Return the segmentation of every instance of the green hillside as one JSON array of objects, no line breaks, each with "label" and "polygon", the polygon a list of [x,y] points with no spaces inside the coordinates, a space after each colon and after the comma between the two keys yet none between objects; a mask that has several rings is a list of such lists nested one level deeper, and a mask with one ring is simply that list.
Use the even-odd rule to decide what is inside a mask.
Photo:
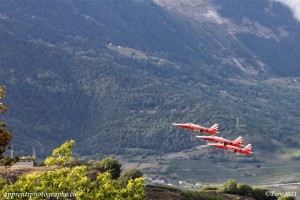
[{"label": "green hillside", "polygon": [[[300,89],[297,66],[299,57],[286,53],[286,47],[291,48],[296,53],[299,34],[294,31],[299,29],[299,25],[289,16],[290,23],[286,26],[297,26],[293,30],[294,37],[281,38],[279,43],[274,39],[267,39],[251,33],[237,33],[233,36],[222,25],[208,22],[200,22],[167,10],[151,1],[62,1],[23,2],[17,1],[1,1],[0,15],[0,84],[6,86],[7,94],[6,102],[11,105],[5,116],[5,120],[13,131],[15,150],[21,154],[30,154],[33,145],[37,150],[38,155],[42,157],[50,154],[50,150],[59,143],[72,138],[78,142],[75,152],[83,156],[101,157],[112,154],[125,155],[130,149],[139,149],[138,154],[156,155],[183,150],[201,144],[191,133],[172,126],[171,122],[192,122],[210,126],[215,122],[219,123],[223,136],[234,137],[236,118],[240,121],[240,135],[260,135],[279,139],[288,144],[291,137],[296,136],[300,130],[299,107]],[[276,3],[279,15],[286,8]],[[289,67],[281,76],[283,62]],[[256,141],[256,148],[262,149],[264,145]],[[227,7],[217,2],[223,10]],[[272,60],[272,56],[280,61]],[[254,20],[263,20],[258,17]],[[220,11],[223,16],[227,14]],[[264,69],[260,61],[264,63]]]}]

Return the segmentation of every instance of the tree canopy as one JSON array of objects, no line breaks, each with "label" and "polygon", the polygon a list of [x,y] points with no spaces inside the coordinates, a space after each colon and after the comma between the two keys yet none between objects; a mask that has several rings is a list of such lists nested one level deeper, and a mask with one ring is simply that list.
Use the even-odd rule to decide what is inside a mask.
[{"label": "tree canopy", "polygon": [[[14,159],[12,158],[5,157],[4,154],[9,147],[9,144],[12,139],[11,131],[6,129],[6,123],[1,120],[0,121],[0,164],[2,164],[6,166],[10,165],[13,163]],[[8,108],[8,106],[3,104],[1,101],[1,99],[5,97],[5,90],[3,86],[0,86],[0,112],[3,114]]]},{"label": "tree canopy", "polygon": [[46,166],[59,165],[65,166],[69,160],[72,160],[72,151],[74,147],[76,142],[74,140],[70,140],[61,145],[60,147],[53,150],[52,156],[49,156],[45,161]]},{"label": "tree canopy", "polygon": [[107,172],[111,174],[112,178],[112,179],[116,179],[120,177],[121,171],[121,166],[122,166],[119,162],[118,160],[111,158],[106,158],[101,161],[101,167],[100,171],[105,172]]},{"label": "tree canopy", "polygon": [[[74,139],[66,142],[59,147],[53,150],[52,156],[47,157],[45,161],[47,166],[59,165],[60,166],[66,166],[63,168],[55,168],[54,172],[52,167],[46,172],[36,172],[18,177],[18,180],[12,184],[7,184],[4,180],[0,179],[0,200],[3,196],[6,199],[31,199],[35,200],[44,199],[80,199],[91,200],[95,199],[112,200],[125,200],[129,199],[134,200],[140,200],[145,199],[145,191],[144,187],[145,183],[145,179],[139,176],[135,176],[126,181],[125,185],[116,179],[120,177],[121,171],[121,165],[118,160],[111,158],[106,158],[101,161],[95,161],[92,166],[85,165],[84,163],[80,163],[80,166],[70,167],[66,167],[70,162],[74,162],[75,157],[72,157],[72,150],[75,144]],[[94,170],[95,172],[95,179],[90,172]]]},{"label": "tree canopy", "polygon": [[26,196],[21,197],[11,196],[8,195],[18,194],[18,193],[30,196],[35,200],[48,198],[44,195],[51,195],[51,198],[68,199],[75,197],[78,199],[94,200],[92,199],[114,200],[125,200],[129,199],[134,200],[141,200],[145,198],[145,191],[144,189],[145,179],[141,178],[133,179],[129,181],[125,188],[121,188],[117,180],[113,180],[111,174],[106,172],[104,173],[99,173],[95,181],[91,181],[87,174],[87,166],[79,166],[72,168],[68,167],[53,171],[49,171],[44,173],[34,173],[22,177],[15,183],[11,185],[4,185],[3,188],[0,192],[0,196],[7,198],[13,197],[13,199],[22,199]]},{"label": "tree canopy", "polygon": [[125,172],[123,172],[119,178],[120,185],[123,187],[127,187],[126,186],[130,180],[132,180],[143,176],[143,172],[141,170],[137,169],[132,169],[130,170],[129,170]]}]

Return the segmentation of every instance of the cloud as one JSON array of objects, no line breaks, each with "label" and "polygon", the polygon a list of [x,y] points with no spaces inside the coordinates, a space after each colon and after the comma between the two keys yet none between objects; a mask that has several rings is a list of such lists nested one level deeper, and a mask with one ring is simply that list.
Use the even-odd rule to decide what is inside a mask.
[{"label": "cloud", "polygon": [[300,1],[298,0],[276,0],[276,1],[280,2],[285,5],[291,9],[293,13],[295,18],[299,21],[300,21]]}]

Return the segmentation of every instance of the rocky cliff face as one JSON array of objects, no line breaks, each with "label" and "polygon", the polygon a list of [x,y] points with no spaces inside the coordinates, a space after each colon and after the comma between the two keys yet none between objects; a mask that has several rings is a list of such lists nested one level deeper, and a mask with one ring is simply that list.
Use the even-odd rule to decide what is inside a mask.
[{"label": "rocky cliff face", "polygon": [[[293,17],[291,11],[278,1],[267,0],[259,1],[243,1],[239,2],[233,1],[223,1],[215,0],[211,1],[207,0],[191,0],[187,1],[181,0],[176,0],[172,1],[166,0],[154,0],[154,2],[173,14],[183,16],[190,20],[194,21],[193,25],[197,27],[210,26],[210,32],[213,28],[222,34],[226,41],[222,41],[215,35],[210,39],[216,42],[215,50],[221,54],[220,59],[222,64],[227,64],[241,70],[245,73],[251,75],[255,75],[272,71],[273,64],[269,59],[266,63],[265,57],[259,49],[261,48],[259,43],[254,46],[248,43],[257,43],[250,40],[262,40],[267,42],[271,41],[275,43],[286,43],[292,40],[299,40],[299,32],[294,32],[299,29],[299,25]],[[231,45],[235,43],[239,44],[238,50],[233,49]],[[225,51],[227,55],[221,53]],[[288,26],[292,25],[296,27]],[[200,34],[203,29],[201,29]]]},{"label": "rocky cliff face", "polygon": [[[191,0],[187,1],[183,0],[176,0],[172,1],[166,0],[155,0],[153,1],[167,10],[174,13],[179,14],[194,20],[199,23],[210,23],[218,25],[220,29],[222,29],[227,33],[233,36],[240,33],[249,33],[254,35],[258,37],[269,39],[275,39],[277,42],[281,39],[289,36],[289,32],[285,28],[284,26],[275,28],[275,30],[269,27],[263,25],[258,21],[252,20],[245,16],[240,19],[240,23],[237,23],[233,20],[220,14],[220,10],[222,10],[222,5],[220,5],[218,1],[202,0]],[[265,13],[271,16],[275,15],[273,9],[273,4],[278,4],[278,2],[268,1],[264,8]],[[236,12],[233,9],[232,12]],[[256,1],[252,3],[257,3]]]}]

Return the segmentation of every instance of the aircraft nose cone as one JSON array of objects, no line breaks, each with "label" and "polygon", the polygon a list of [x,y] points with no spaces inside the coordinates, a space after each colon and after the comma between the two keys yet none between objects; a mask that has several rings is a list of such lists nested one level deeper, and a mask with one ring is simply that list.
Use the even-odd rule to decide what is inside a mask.
[{"label": "aircraft nose cone", "polygon": [[172,125],[176,126],[181,127],[185,126],[185,124],[176,123],[172,123]]},{"label": "aircraft nose cone", "polygon": [[182,124],[178,123],[172,123],[172,125],[173,125],[177,126]]}]

